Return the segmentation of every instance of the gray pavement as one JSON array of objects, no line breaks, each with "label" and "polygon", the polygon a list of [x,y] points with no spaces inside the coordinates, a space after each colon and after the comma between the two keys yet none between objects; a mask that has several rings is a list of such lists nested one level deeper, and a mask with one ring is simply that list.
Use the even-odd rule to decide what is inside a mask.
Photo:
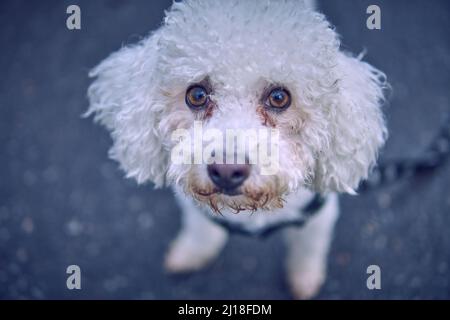
[{"label": "gray pavement", "polygon": [[[166,275],[161,266],[165,250],[179,228],[179,211],[169,190],[152,190],[152,186],[137,186],[133,181],[125,180],[115,163],[106,158],[111,141],[106,131],[79,116],[87,109],[86,90],[89,84],[88,70],[123,44],[135,42],[160,24],[168,1],[1,1],[0,6],[0,112],[0,299],[30,298],[185,299],[200,298],[287,299],[291,297],[284,281],[283,262],[284,250],[278,234],[262,241],[234,235],[221,256],[208,269],[195,274],[175,277]],[[328,279],[318,299],[387,299],[450,299],[450,163],[432,174],[403,182],[381,190],[358,196],[342,196],[342,215],[338,223],[330,257]],[[343,47],[354,52],[369,51],[365,59],[386,72],[393,89],[389,105],[385,108],[391,137],[382,154],[383,158],[415,156],[430,141],[445,113],[450,110],[450,1],[423,1],[356,1],[321,1],[320,8],[343,36]],[[66,6],[79,3],[82,11],[82,31],[70,31],[65,28]],[[375,3],[382,8],[382,31],[372,31],[365,28],[366,7]],[[65,268],[75,263],[82,268],[82,290],[67,291]],[[372,264],[380,265],[382,273],[382,290],[369,291],[366,287],[366,267]]]}]

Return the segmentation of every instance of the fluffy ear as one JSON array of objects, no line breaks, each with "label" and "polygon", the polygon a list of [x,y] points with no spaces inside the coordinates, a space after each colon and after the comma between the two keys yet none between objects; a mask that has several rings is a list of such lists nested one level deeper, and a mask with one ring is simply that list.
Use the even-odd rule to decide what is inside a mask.
[{"label": "fluffy ear", "polygon": [[95,78],[88,91],[90,106],[85,115],[95,114],[94,119],[110,130],[113,141],[113,145],[109,152],[110,157],[118,161],[128,177],[135,178],[140,183],[151,181],[158,186],[163,186],[167,167],[167,153],[163,148],[158,132],[159,114],[163,108],[157,98],[157,75],[155,70],[158,48],[156,33],[150,37],[133,46],[128,46],[112,54],[91,71],[89,75]]},{"label": "fluffy ear", "polygon": [[339,52],[336,69],[338,80],[336,84],[338,90],[328,97],[325,107],[328,119],[329,140],[324,149],[319,151],[314,181],[316,189],[321,192],[328,191],[346,192],[353,194],[360,181],[367,178],[369,172],[376,162],[379,148],[383,145],[387,137],[387,131],[381,109],[384,100],[383,93],[386,83],[384,74],[370,65],[346,54]]}]

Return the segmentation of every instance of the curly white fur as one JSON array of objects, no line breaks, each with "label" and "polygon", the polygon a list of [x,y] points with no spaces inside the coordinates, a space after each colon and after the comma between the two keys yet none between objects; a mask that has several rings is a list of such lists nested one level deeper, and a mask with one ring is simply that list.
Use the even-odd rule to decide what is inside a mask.
[{"label": "curly white fur", "polygon": [[[158,187],[168,184],[179,190],[179,199],[183,190],[191,199],[181,200],[184,210],[191,212],[205,210],[203,204],[220,206],[231,219],[242,219],[247,223],[254,223],[258,218],[237,218],[227,213],[227,208],[237,207],[272,210],[280,216],[291,214],[314,193],[342,192],[353,193],[361,180],[366,178],[376,160],[378,151],[386,139],[387,133],[381,109],[385,79],[383,73],[359,59],[341,51],[339,37],[322,14],[315,12],[311,1],[277,0],[189,0],[175,3],[167,13],[162,27],[137,44],[123,48],[106,59],[89,74],[96,78],[89,90],[90,107],[87,114],[95,114],[95,119],[111,130],[113,141],[110,156],[119,162],[126,174],[140,183],[151,181]],[[218,194],[204,197],[198,195],[198,190],[208,190],[213,186],[206,173],[206,165],[176,165],[170,162],[170,152],[174,145],[170,138],[173,131],[182,128],[191,130],[196,116],[185,104],[184,97],[187,86],[208,79],[215,90],[211,97],[218,107],[204,122],[205,128],[261,128],[268,124],[260,119],[266,117],[280,131],[280,170],[276,176],[261,177],[255,169],[243,188],[245,193],[234,198]],[[289,89],[292,96],[292,107],[277,115],[260,113],[259,96],[269,84],[280,84]],[[318,250],[317,265],[324,264],[332,227],[337,215],[337,204],[324,211],[329,218],[322,224],[327,232],[320,233],[323,245]],[[192,264],[180,252],[188,249],[178,250],[174,245],[168,264],[173,269],[189,269]],[[204,263],[222,247],[226,238],[220,231],[214,230],[209,234],[217,234],[217,241],[204,251]],[[313,285],[300,282],[299,296],[310,296],[315,293],[324,276],[319,275]],[[206,246],[194,227],[193,231],[179,242]],[[269,200],[264,205],[256,195],[265,194]],[[293,259],[304,267],[306,263],[297,258]],[[194,198],[193,205],[187,205]]]}]

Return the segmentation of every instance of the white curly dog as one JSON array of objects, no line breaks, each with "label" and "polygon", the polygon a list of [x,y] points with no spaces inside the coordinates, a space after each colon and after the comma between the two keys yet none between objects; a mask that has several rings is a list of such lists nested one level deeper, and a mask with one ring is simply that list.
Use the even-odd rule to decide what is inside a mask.
[{"label": "white curly dog", "polygon": [[[387,132],[381,109],[385,79],[383,73],[356,57],[341,51],[339,37],[322,14],[315,11],[310,1],[242,0],[189,0],[173,3],[160,28],[137,44],[124,47],[111,55],[90,73],[95,79],[88,91],[90,102],[89,114],[111,131],[113,143],[109,156],[118,161],[128,177],[133,178],[139,183],[152,182],[158,187],[171,185],[183,212],[183,228],[171,246],[166,258],[166,268],[174,273],[198,270],[213,259],[225,245],[228,235],[227,231],[207,216],[218,215],[245,224],[258,226],[294,215],[318,193],[326,195],[326,204],[301,228],[288,228],[284,230],[287,246],[287,276],[294,295],[298,298],[311,298],[317,293],[325,279],[328,252],[338,212],[337,193],[343,192],[353,194],[361,180],[366,178],[375,164],[379,148],[384,144]],[[174,138],[174,132],[181,130],[191,133],[199,123],[204,131],[212,129],[215,134],[238,129],[272,130],[277,132],[279,140],[267,154],[277,154],[278,167],[274,174],[261,174],[262,163],[249,161],[247,148],[244,162],[220,163],[220,155],[235,159],[236,147],[214,150],[200,161],[176,163],[173,152],[184,140],[184,146],[193,144],[186,138]],[[191,150],[193,157],[198,150],[198,145]],[[259,139],[255,147],[262,147]],[[185,159],[192,160],[190,153]]]}]

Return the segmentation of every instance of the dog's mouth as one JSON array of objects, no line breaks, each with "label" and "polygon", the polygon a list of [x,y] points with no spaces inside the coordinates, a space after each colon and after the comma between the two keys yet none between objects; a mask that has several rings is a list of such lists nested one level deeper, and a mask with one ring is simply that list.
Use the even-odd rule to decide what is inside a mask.
[{"label": "dog's mouth", "polygon": [[192,193],[194,198],[198,201],[207,205],[215,212],[219,213],[228,208],[236,213],[243,211],[249,211],[254,212],[260,209],[263,210],[270,210],[276,208],[282,208],[284,200],[279,196],[267,192],[247,190],[248,189],[242,187],[237,189],[224,189],[214,188],[207,190],[196,190]]},{"label": "dog's mouth", "polygon": [[217,192],[220,194],[221,194],[232,197],[241,195],[244,193],[239,189],[222,189]]},{"label": "dog's mouth", "polygon": [[251,212],[272,210],[282,208],[284,204],[284,197],[286,194],[287,188],[280,184],[280,179],[274,177],[264,179],[260,177],[259,179],[246,181],[239,185],[232,185],[229,187],[207,180],[206,181],[195,175],[195,171],[192,171],[184,185],[184,191],[201,205],[205,205],[211,208],[212,211],[220,214],[229,211],[236,213],[243,211],[249,211]]},{"label": "dog's mouth", "polygon": [[243,193],[241,189],[240,188],[234,189],[225,189],[215,188],[212,190],[207,192],[198,190],[196,193],[201,196],[204,197],[208,197],[214,195],[222,195],[232,197],[243,195]]}]

